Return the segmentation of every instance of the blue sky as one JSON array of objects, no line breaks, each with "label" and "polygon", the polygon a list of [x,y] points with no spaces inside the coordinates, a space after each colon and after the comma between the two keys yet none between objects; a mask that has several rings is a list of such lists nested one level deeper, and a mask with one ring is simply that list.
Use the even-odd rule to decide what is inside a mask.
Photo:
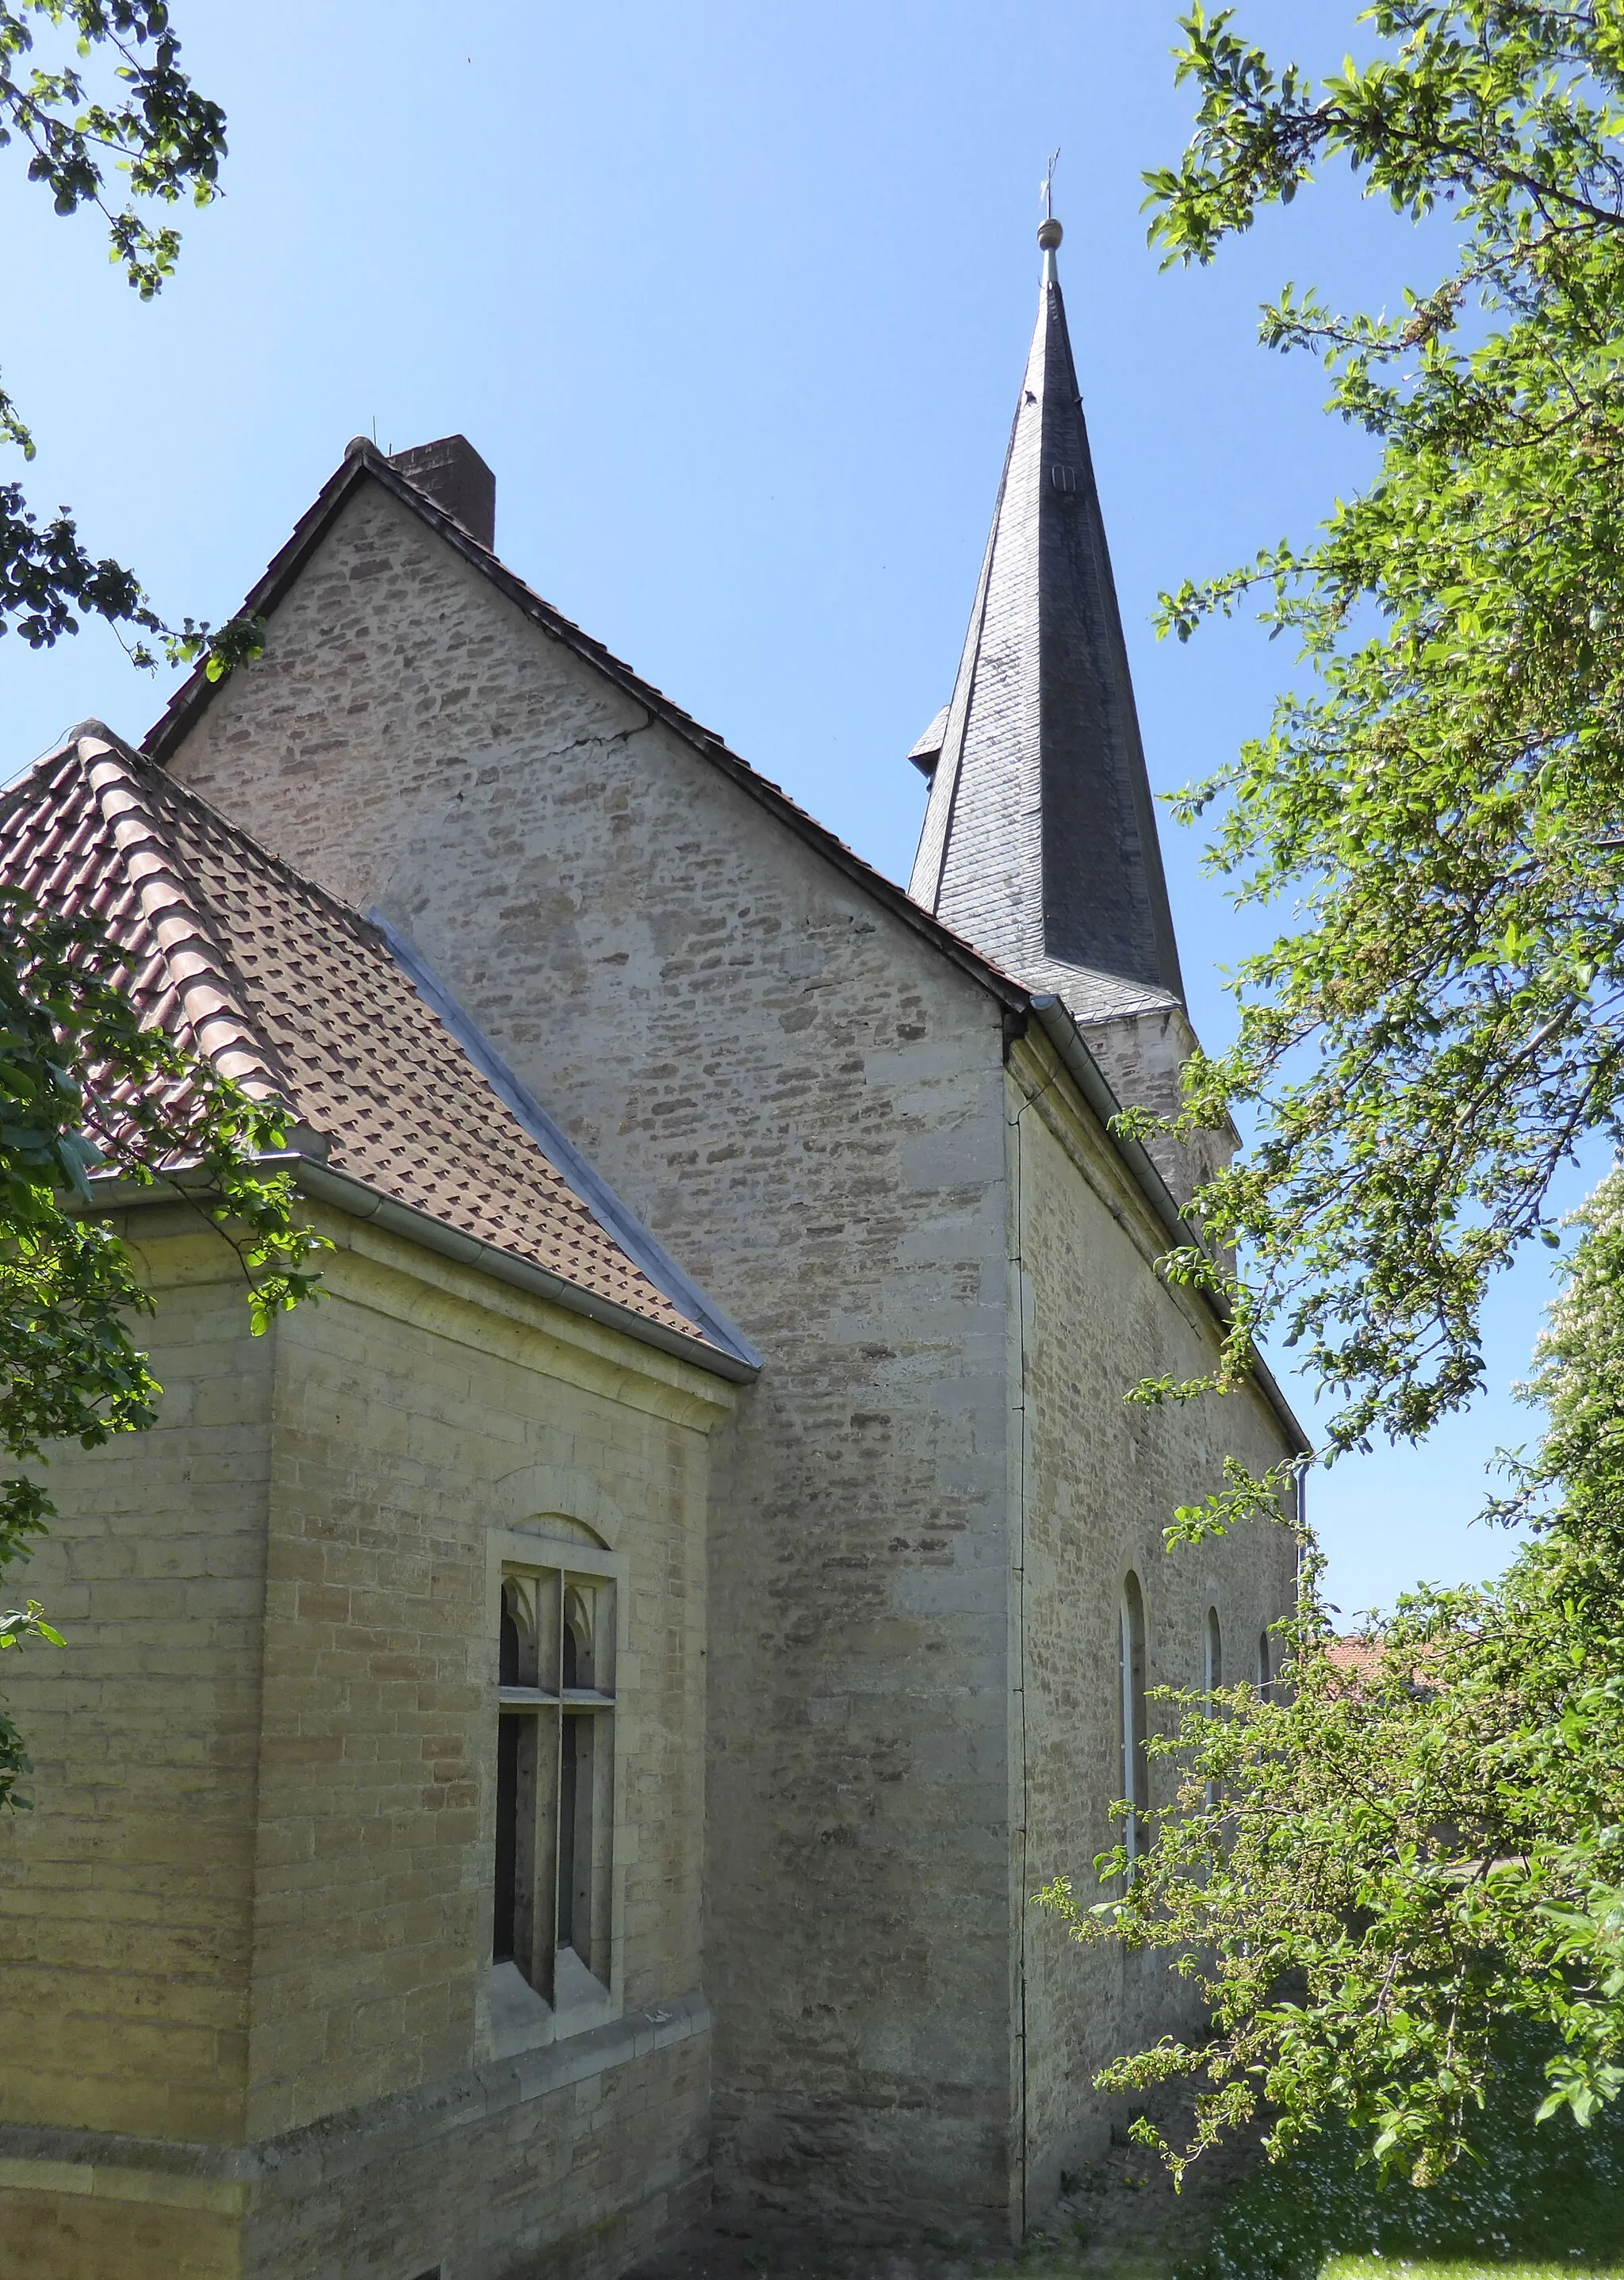
[{"label": "blue sky", "polygon": [[[1150,626],[1157,589],[1304,531],[1368,468],[1368,445],[1322,413],[1320,374],[1256,346],[1256,307],[1287,278],[1374,303],[1428,275],[1426,243],[1335,181],[1263,224],[1208,273],[1161,273],[1145,245],[1140,171],[1177,155],[1189,104],[1171,81],[1174,10],[1161,0],[830,0],[799,12],[723,0],[482,0],[454,12],[420,0],[285,0],[273,13],[219,0],[173,0],[188,62],[230,119],[226,199],[186,224],[181,272],[150,307],[124,288],[90,222],[58,220],[11,159],[0,181],[9,260],[0,365],[41,449],[27,482],[36,504],[73,503],[88,543],[135,563],[165,612],[227,616],[358,431],[395,450],[460,428],[497,471],[499,549],[520,572],[893,876],[906,878],[924,789],[902,755],[950,691],[1035,306],[1037,182],[1056,144],[1063,276],[1154,780],[1164,790],[1207,771],[1261,723],[1291,659],[1246,625],[1158,645]],[[1427,1445],[1349,1462],[1314,1486],[1335,1595],[1347,1609],[1386,1599],[1412,1579],[1490,1573],[1506,1544],[1471,1522],[1493,1447],[1531,1430],[1502,1390],[1524,1366],[1551,1284],[1547,1253],[1509,1277],[1490,1310],[1493,1396]],[[1,766],[10,774],[89,713],[138,737],[166,695],[94,630],[44,656],[0,643]],[[1197,870],[1198,841],[1163,828],[1193,1014],[1209,1041],[1228,1034],[1219,970],[1256,938]],[[1355,0],[1246,0],[1242,26],[1323,66],[1348,46]]]}]

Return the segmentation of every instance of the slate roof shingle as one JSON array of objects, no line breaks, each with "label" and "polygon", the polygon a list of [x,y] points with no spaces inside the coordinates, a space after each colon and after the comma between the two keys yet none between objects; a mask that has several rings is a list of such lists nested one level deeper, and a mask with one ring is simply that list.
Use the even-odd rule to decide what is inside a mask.
[{"label": "slate roof shingle", "polygon": [[327,1166],[389,1198],[682,1337],[713,1346],[715,1340],[604,1226],[404,973],[378,928],[290,869],[156,766],[101,734],[76,733],[0,799],[0,883],[21,889],[53,912],[92,914],[127,956],[127,983],[142,1014],[262,1098],[278,1100],[328,1144]]},{"label": "slate roof shingle", "polygon": [[918,902],[1030,990],[1057,993],[1081,1022],[1166,1009],[1182,1003],[1182,985],[1128,658],[1055,258],[1058,224],[1039,235],[1045,251],[1039,310],[975,600],[950,705],[910,753],[933,782],[909,890]]}]

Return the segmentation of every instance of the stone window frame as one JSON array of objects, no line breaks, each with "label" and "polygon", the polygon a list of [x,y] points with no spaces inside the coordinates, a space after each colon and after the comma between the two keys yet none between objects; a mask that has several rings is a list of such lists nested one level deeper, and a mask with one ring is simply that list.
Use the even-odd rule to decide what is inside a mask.
[{"label": "stone window frame", "polygon": [[[507,2056],[608,2023],[621,2015],[620,1917],[622,1848],[616,1841],[616,1800],[624,1794],[623,1755],[627,1734],[624,1686],[628,1599],[627,1559],[603,1544],[594,1529],[566,1514],[549,1514],[530,1526],[493,1529],[489,1540],[489,1675],[495,1700],[486,1762],[490,1806],[483,1855],[489,1903],[485,1916],[489,1977],[487,2045],[492,2056]],[[591,1969],[574,1955],[561,1968],[556,1944],[548,1948],[555,1911],[544,1888],[532,1893],[531,1979],[516,1961],[495,1959],[496,1809],[501,1726],[533,1706],[539,1723],[551,1712],[561,1749],[564,1718],[586,1714],[593,1718],[593,1922],[590,1933]],[[533,1604],[546,1599],[548,1578],[558,1578],[558,1612],[570,1589],[592,1594],[599,1666],[606,1651],[612,1685],[567,1691],[556,1683],[504,1686],[499,1682],[504,1593],[514,1583],[532,1588]],[[556,1819],[559,1800],[543,1767],[535,1801],[538,1822]],[[537,1885],[549,1876],[555,1894],[558,1861],[543,1844]],[[556,1682],[561,1672],[540,1668],[539,1645],[535,1676]]]}]

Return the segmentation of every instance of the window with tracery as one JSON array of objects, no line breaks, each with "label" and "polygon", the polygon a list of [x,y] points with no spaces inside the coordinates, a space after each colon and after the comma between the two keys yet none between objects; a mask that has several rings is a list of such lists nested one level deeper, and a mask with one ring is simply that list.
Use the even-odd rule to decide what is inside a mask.
[{"label": "window with tracery", "polygon": [[512,1963],[549,2004],[581,1996],[582,1970],[605,1990],[610,1981],[611,1833],[612,1829],[615,1586],[609,1577],[550,1567],[504,1572],[501,1592],[493,1960]]}]

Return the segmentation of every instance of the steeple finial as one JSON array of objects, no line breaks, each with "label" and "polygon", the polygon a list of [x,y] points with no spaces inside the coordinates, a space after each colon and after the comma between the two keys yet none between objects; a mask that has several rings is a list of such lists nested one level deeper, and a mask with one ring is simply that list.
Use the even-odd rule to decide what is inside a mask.
[{"label": "steeple finial", "polygon": [[1045,284],[1058,283],[1054,255],[1063,238],[1062,226],[1052,213],[1052,189],[1054,173],[1061,152],[1057,149],[1051,157],[1046,173],[1040,188],[1044,207],[1044,215],[1037,231],[1037,243],[1044,253],[1043,281]]}]

